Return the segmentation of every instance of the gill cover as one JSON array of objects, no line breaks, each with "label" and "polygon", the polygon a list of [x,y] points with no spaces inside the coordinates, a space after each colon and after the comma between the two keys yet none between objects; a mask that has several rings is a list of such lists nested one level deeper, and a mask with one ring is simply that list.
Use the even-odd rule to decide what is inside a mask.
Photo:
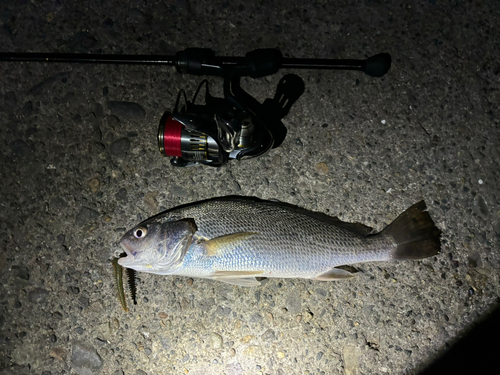
[{"label": "gill cover", "polygon": [[[180,265],[186,253],[192,242],[195,233],[197,229],[194,219],[188,218],[188,219],[166,222],[162,224],[151,224],[141,225],[131,231],[122,239],[121,243],[127,254],[127,258],[121,258],[118,262],[122,266],[144,272],[153,272],[156,274],[168,274],[174,272],[175,268]],[[142,230],[144,234],[144,229],[147,229],[146,234],[141,237],[137,236],[137,231]]]}]

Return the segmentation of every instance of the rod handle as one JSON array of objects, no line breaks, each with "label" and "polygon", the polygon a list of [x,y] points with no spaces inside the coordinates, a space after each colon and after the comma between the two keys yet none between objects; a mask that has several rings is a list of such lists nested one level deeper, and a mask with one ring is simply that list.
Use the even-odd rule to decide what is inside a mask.
[{"label": "rod handle", "polygon": [[364,73],[373,77],[380,77],[386,74],[389,70],[391,66],[391,58],[390,54],[386,53],[382,53],[370,57],[366,60],[364,68]]}]

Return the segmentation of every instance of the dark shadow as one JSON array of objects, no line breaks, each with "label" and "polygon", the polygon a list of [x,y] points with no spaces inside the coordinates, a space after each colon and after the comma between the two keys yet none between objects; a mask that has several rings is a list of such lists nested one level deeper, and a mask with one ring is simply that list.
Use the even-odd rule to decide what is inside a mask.
[{"label": "dark shadow", "polygon": [[467,332],[463,338],[454,344],[439,358],[419,373],[420,375],[451,374],[491,374],[500,372],[499,368],[498,355],[500,352],[499,337],[500,331],[500,309],[497,304],[493,309],[484,319],[475,325]]},{"label": "dark shadow", "polygon": [[267,125],[274,138],[273,148],[279,147],[285,138],[287,133],[287,129],[281,121],[289,112],[292,106],[304,92],[305,88],[304,81],[299,76],[292,74],[288,74],[283,77],[278,84],[275,96],[271,100],[270,98],[266,99],[262,105],[262,114],[270,120]]}]

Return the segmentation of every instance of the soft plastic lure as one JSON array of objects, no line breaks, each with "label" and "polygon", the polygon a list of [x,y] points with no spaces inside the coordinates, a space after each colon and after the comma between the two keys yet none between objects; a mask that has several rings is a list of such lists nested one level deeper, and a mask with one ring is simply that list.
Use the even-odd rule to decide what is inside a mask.
[{"label": "soft plastic lure", "polygon": [[126,300],[125,292],[124,288],[123,277],[124,269],[127,274],[129,289],[133,303],[137,305],[136,296],[135,271],[132,269],[125,269],[117,263],[119,258],[114,258],[112,262],[114,271],[114,278],[119,300],[122,307],[125,312],[129,312]]}]

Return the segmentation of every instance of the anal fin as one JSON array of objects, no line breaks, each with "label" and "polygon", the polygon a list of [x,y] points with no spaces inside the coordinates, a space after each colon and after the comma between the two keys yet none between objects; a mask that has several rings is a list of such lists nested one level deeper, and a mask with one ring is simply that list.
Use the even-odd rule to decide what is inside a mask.
[{"label": "anal fin", "polygon": [[214,280],[223,282],[234,285],[249,287],[255,286],[259,286],[260,282],[256,280],[255,276],[262,275],[265,271],[216,271],[210,278]]},{"label": "anal fin", "polygon": [[261,282],[257,281],[255,277],[237,278],[220,278],[214,277],[213,280],[219,281],[233,285],[248,287],[260,286]]}]

